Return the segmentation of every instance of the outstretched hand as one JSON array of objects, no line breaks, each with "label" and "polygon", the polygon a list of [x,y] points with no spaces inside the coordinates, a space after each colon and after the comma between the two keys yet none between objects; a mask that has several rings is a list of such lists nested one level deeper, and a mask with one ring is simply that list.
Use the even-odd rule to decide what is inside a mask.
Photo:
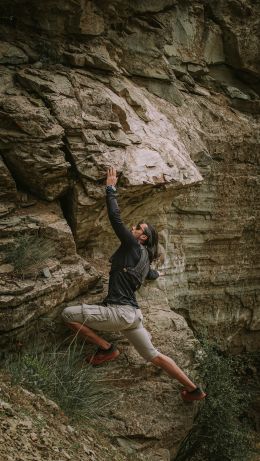
[{"label": "outstretched hand", "polygon": [[107,171],[107,176],[106,185],[109,186],[116,186],[117,181],[116,170],[114,167],[110,167]]}]

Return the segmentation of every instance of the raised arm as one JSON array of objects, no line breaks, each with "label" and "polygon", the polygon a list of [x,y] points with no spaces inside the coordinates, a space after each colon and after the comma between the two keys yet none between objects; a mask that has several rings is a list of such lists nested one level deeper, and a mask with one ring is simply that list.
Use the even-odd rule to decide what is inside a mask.
[{"label": "raised arm", "polygon": [[135,238],[132,234],[123,223],[121,219],[120,211],[118,205],[116,197],[116,188],[115,188],[117,181],[116,172],[115,168],[112,167],[108,169],[107,175],[106,200],[109,219],[113,229],[115,233],[122,243],[126,245],[137,245],[137,242]]}]

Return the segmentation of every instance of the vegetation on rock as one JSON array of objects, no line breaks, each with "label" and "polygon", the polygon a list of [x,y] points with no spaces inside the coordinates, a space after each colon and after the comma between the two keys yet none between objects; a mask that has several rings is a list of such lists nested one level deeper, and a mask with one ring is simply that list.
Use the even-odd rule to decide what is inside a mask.
[{"label": "vegetation on rock", "polygon": [[200,374],[204,382],[207,383],[207,391],[208,395],[205,401],[195,419],[193,428],[182,443],[174,461],[245,461],[249,459],[252,454],[252,441],[250,435],[250,429],[246,414],[251,398],[247,389],[241,385],[241,376],[246,365],[240,357],[228,356],[222,353],[218,347],[204,339],[203,342],[204,353],[201,359]]},{"label": "vegetation on rock", "polygon": [[74,341],[66,350],[62,349],[55,343],[49,351],[42,350],[37,345],[29,351],[24,353],[20,353],[9,358],[6,364],[7,369],[11,372],[12,384],[19,384],[31,391],[41,392],[56,402],[64,412],[68,416],[74,421],[93,418],[100,416],[105,414],[105,410],[112,405],[115,400],[115,395],[111,388],[108,388],[105,383],[104,371],[92,367],[84,362],[83,348],[78,345]]},{"label": "vegetation on rock", "polygon": [[34,268],[35,270],[39,269],[39,265],[40,265],[54,254],[54,248],[53,243],[44,238],[37,235],[31,235],[26,234],[24,235],[20,235],[16,239],[14,244],[9,246],[7,250],[6,261],[7,262],[13,265],[15,271],[20,274],[24,274],[26,270]]}]

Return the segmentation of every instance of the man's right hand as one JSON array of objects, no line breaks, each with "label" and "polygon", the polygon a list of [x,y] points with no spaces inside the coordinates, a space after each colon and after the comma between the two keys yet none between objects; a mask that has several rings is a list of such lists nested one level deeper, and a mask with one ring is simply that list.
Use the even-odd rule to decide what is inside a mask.
[{"label": "man's right hand", "polygon": [[110,167],[107,171],[107,176],[106,185],[109,186],[116,186],[117,181],[116,170],[114,167]]}]

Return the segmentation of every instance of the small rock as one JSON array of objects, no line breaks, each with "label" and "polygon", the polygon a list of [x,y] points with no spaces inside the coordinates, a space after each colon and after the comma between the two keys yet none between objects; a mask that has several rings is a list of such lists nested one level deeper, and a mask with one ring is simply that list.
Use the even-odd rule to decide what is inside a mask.
[{"label": "small rock", "polygon": [[212,161],[212,157],[210,156],[209,152],[205,150],[203,150],[196,152],[192,157],[192,159],[196,164],[197,165],[201,167],[205,167],[209,165]]},{"label": "small rock", "polygon": [[70,433],[74,433],[75,432],[75,428],[71,427],[73,426],[68,425],[67,427],[67,431]]},{"label": "small rock", "polygon": [[11,405],[8,403],[2,400],[0,400],[0,410],[4,411],[8,416],[14,416],[14,411]]},{"label": "small rock", "polygon": [[203,96],[210,96],[210,92],[206,89],[197,85],[196,84],[192,91],[195,95],[196,94]]},{"label": "small rock", "polygon": [[31,440],[33,441],[37,441],[38,438],[36,433],[32,432],[30,435]]},{"label": "small rock", "polygon": [[27,63],[28,61],[28,57],[24,52],[24,51],[17,47],[7,42],[0,42],[0,64],[18,64]]},{"label": "small rock", "polygon": [[256,114],[260,114],[260,100],[244,100],[237,98],[233,98],[231,103],[234,108],[247,113]]},{"label": "small rock", "polygon": [[235,87],[230,86],[226,86],[225,89],[226,93],[232,98],[236,98],[245,100],[249,100],[252,98],[246,94],[242,92],[242,91]]},{"label": "small rock", "polygon": [[52,276],[50,271],[48,267],[44,267],[42,271],[45,278],[50,278]]},{"label": "small rock", "polygon": [[85,55],[81,53],[74,53],[64,52],[63,56],[64,56],[65,61],[72,66],[79,67],[84,67],[85,65]]},{"label": "small rock", "polygon": [[117,441],[119,446],[125,450],[128,454],[132,454],[135,451],[132,445],[132,441],[130,439],[130,441],[122,437],[117,437]]},{"label": "small rock", "polygon": [[52,409],[56,411],[59,411],[60,409],[58,405],[53,401],[52,400],[45,397],[45,395],[41,394],[43,395],[40,395],[41,400],[44,401],[45,404]]},{"label": "small rock", "polygon": [[137,135],[133,134],[129,134],[128,137],[130,141],[134,144],[140,144],[142,143],[142,139]]},{"label": "small rock", "polygon": [[14,266],[10,264],[4,264],[0,265],[0,274],[5,274],[12,273],[14,270]]},{"label": "small rock", "polygon": [[94,451],[89,448],[84,444],[83,443],[83,448],[86,454],[90,455],[94,455],[95,454]]},{"label": "small rock", "polygon": [[190,72],[193,76],[198,77],[208,73],[208,69],[209,68],[194,64],[188,64],[188,72]]},{"label": "small rock", "polygon": [[70,460],[71,458],[71,457],[66,451],[62,451],[62,455],[67,459]]},{"label": "small rock", "polygon": [[180,77],[180,80],[192,87],[196,86],[195,85],[195,82],[193,78],[189,75],[184,75]]},{"label": "small rock", "polygon": [[169,450],[161,448],[151,453],[149,460],[150,458],[150,461],[170,461],[170,459],[171,459]]},{"label": "small rock", "polygon": [[33,64],[32,65],[33,67],[37,69],[41,69],[43,67],[43,63],[40,61],[38,61]]},{"label": "small rock", "polygon": [[93,437],[92,437],[88,435],[87,438],[89,441],[93,442],[94,441]]}]

